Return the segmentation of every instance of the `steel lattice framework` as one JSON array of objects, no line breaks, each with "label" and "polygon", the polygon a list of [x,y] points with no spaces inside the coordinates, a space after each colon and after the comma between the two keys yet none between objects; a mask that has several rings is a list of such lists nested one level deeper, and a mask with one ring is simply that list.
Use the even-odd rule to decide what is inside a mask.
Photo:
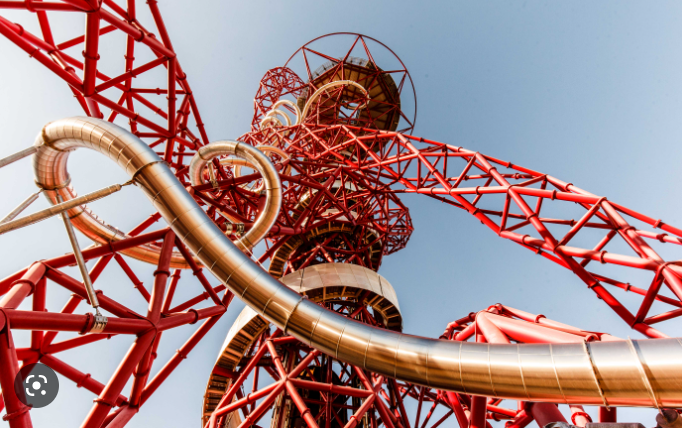
[{"label": "steel lattice framework", "polygon": [[[11,1],[0,3],[0,9],[21,9],[35,14],[41,29],[41,35],[31,34],[22,26],[0,16],[0,33],[67,83],[86,115],[113,122],[120,116],[128,119],[131,131],[139,137],[148,139],[152,148],[158,148],[164,159],[176,168],[183,168],[186,154],[209,141],[191,89],[176,55],[156,1],[147,3],[160,38],[147,30],[138,20],[135,2],[130,2],[123,8],[113,1],[78,0],[64,2],[33,2]],[[99,51],[99,39],[112,32],[125,35],[126,41],[124,73],[116,75],[102,70],[98,63],[102,55],[113,55]],[[60,43],[55,42],[47,11],[81,12],[85,14],[85,34]],[[158,83],[156,88],[142,88],[135,85],[142,75],[158,68],[166,69],[167,81]],[[189,125],[191,117],[197,125],[193,133]],[[145,59],[152,58],[147,62],[136,61],[136,57]],[[104,116],[104,109],[109,110],[108,116]]]},{"label": "steel lattice framework", "polygon": [[[631,327],[650,337],[667,337],[650,325],[682,315],[682,266],[676,261],[665,262],[646,239],[682,246],[682,230],[653,218],[634,211],[546,174],[462,148],[394,132],[377,132],[369,135],[364,130],[346,126],[318,127],[302,125],[275,132],[292,155],[323,167],[328,160],[341,160],[348,171],[364,190],[392,197],[402,193],[414,193],[428,196],[467,211],[502,238],[510,240],[572,271]],[[652,273],[652,284],[646,290],[587,270],[587,265],[593,262],[641,269]],[[542,216],[559,202],[577,203],[585,210],[578,220]],[[603,285],[613,286],[643,296],[642,303],[637,311],[628,311]],[[571,246],[571,241],[586,231],[602,232],[601,239],[590,249]],[[606,252],[605,246],[618,236],[634,251],[632,256]],[[647,316],[654,300],[676,307],[671,311],[655,316]],[[635,228],[626,218],[648,225],[659,231],[653,232]],[[671,297],[658,293],[663,286],[669,289]],[[526,233],[521,230],[526,227],[533,230]]]},{"label": "steel lattice framework", "polygon": [[[416,94],[406,67],[388,47],[365,35],[339,34],[351,38],[347,51],[329,53],[317,47],[320,37],[301,47],[284,65],[266,72],[256,93],[251,130],[238,140],[259,149],[275,164],[281,183],[281,208],[264,241],[264,253],[249,256],[281,280],[325,263],[354,265],[376,273],[384,256],[404,249],[414,228],[408,210],[399,195],[420,194],[464,210],[498,235],[574,273],[629,326],[649,338],[668,338],[653,326],[682,315],[682,262],[664,260],[652,241],[682,246],[682,230],[548,175],[474,151],[410,135],[416,121]],[[96,261],[81,282],[63,272],[64,267],[79,264],[81,251],[36,262],[0,280],[0,381],[5,420],[13,427],[31,426],[30,410],[12,391],[19,366],[41,362],[97,396],[83,427],[125,426],[227,310],[234,296],[225,284],[212,285],[187,244],[168,227],[150,230],[162,217],[156,212],[129,232],[82,250],[83,261]],[[211,158],[199,184],[192,183],[190,161],[209,140],[187,78],[176,55],[156,0],[146,1],[157,36],[138,20],[135,0],[122,6],[112,0],[0,1],[0,9],[17,9],[36,16],[40,29],[39,36],[0,16],[0,33],[67,83],[86,115],[111,122],[127,119],[130,131],[158,154],[226,237],[236,241],[254,227],[266,201],[265,176],[248,163],[225,156]],[[261,320],[230,368],[217,364],[211,375],[202,420],[206,426],[254,426],[272,411],[274,426],[336,426],[437,427],[454,414],[460,427],[486,427],[490,421],[507,421],[507,427],[524,427],[534,420],[540,425],[566,420],[554,403],[520,401],[515,410],[500,406],[503,399],[439,390],[375,373],[325,354]],[[449,323],[441,339],[499,344],[580,343],[618,340],[609,334],[586,331],[499,304]],[[57,354],[120,334],[137,335],[114,374],[105,383],[59,359]],[[385,314],[387,297],[345,286],[315,300],[329,310],[371,326],[400,331],[395,321],[400,314]],[[96,315],[73,313],[82,302],[93,303],[88,290],[108,266],[119,266],[149,305],[147,311],[136,311],[97,290],[98,305],[109,315],[102,334]],[[204,321],[154,378],[149,375],[164,331]],[[84,13],[85,34],[65,41],[55,41],[48,13]],[[102,69],[100,40],[110,34],[126,37],[122,75]],[[128,263],[134,249],[155,250],[153,287],[146,287]],[[45,312],[46,290],[65,289],[73,294],[60,313]],[[640,288],[620,279],[617,269],[627,267],[651,273],[651,285]],[[190,299],[179,303],[175,294],[180,277],[192,278],[196,291]],[[610,292],[618,288],[641,298],[639,307],[630,311]],[[592,420],[580,405],[571,405],[572,423],[582,428]],[[30,347],[14,347],[12,331],[31,331]],[[167,78],[153,86],[140,86],[141,76],[157,76],[160,69]],[[598,421],[616,421],[615,409],[603,406]],[[631,249],[629,256],[605,250],[617,241]],[[382,70],[376,49],[396,64]],[[80,335],[55,343],[60,332],[74,332]],[[654,303],[670,306],[667,312],[651,314]],[[121,392],[132,378],[132,389],[128,397]],[[30,296],[31,311],[18,308]],[[606,272],[594,270],[595,263],[606,264]],[[257,377],[269,376],[269,386]]]}]

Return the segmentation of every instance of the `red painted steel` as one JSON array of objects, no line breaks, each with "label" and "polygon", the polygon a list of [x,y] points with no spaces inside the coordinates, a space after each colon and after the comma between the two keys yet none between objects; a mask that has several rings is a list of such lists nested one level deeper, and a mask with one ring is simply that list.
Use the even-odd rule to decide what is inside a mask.
[{"label": "red painted steel", "polygon": [[[588,331],[547,319],[544,315],[536,315],[500,304],[496,304],[476,313],[472,313],[449,324],[441,338],[453,340],[467,340],[475,336],[477,339],[497,343],[572,343],[584,341],[611,341],[620,339],[605,333]],[[479,426],[484,419],[491,421],[506,421],[505,427],[524,427],[535,421],[541,428],[552,422],[570,423],[579,427],[585,427],[586,423],[593,421],[580,405],[567,405],[572,415],[568,421],[555,404],[518,402],[516,409],[503,408],[499,406],[501,400],[488,398],[484,409],[479,407]],[[599,422],[615,422],[615,408],[599,407]],[[465,416],[457,416],[460,426],[466,427],[475,415],[475,408],[471,408],[471,413]],[[447,396],[451,406],[464,396],[448,392]],[[473,407],[477,399],[485,401],[487,398],[472,397]],[[566,338],[560,338],[560,334]]]},{"label": "red painted steel", "polygon": [[[398,392],[403,386],[388,378],[367,372],[357,367],[337,361],[312,349],[275,329],[268,329],[258,337],[250,349],[251,354],[242,359],[243,366],[235,373],[228,374],[232,380],[220,402],[207,422],[209,427],[220,427],[230,423],[229,416],[239,414],[239,427],[248,427],[258,422],[266,412],[272,409],[278,410],[278,417],[274,427],[298,427],[304,424],[310,427],[354,427],[359,423],[375,427],[382,424],[387,427],[408,426],[404,408],[399,408],[397,401],[402,405],[402,397]],[[379,325],[366,310],[361,301],[340,301],[330,300],[323,303],[330,309],[372,325]],[[247,380],[251,381],[252,391],[245,395],[241,393]],[[260,377],[265,377],[274,383],[264,385]],[[289,401],[294,405],[289,409],[285,408]]]},{"label": "red painted steel", "polygon": [[[283,66],[269,70],[258,85],[251,131],[239,139],[249,144],[274,146],[282,151],[269,154],[280,171],[283,195],[281,214],[265,241],[265,253],[255,258],[278,276],[321,262],[349,262],[377,270],[384,256],[404,248],[414,228],[408,210],[399,198],[402,193],[422,194],[467,211],[495,233],[571,271],[632,328],[651,338],[667,337],[652,326],[682,315],[682,263],[665,261],[647,239],[682,246],[682,230],[540,172],[459,147],[408,135],[416,122],[416,94],[406,67],[388,47],[369,37],[344,33],[317,38],[300,48]],[[15,398],[11,385],[20,363],[42,362],[97,396],[83,426],[125,426],[225,312],[234,296],[221,285],[213,287],[179,239],[167,228],[147,232],[161,218],[157,212],[138,225],[128,239],[85,249],[84,259],[97,261],[89,274],[94,283],[112,263],[120,267],[148,304],[147,311],[135,311],[100,291],[97,295],[103,310],[111,314],[104,334],[88,334],[94,323],[92,314],[73,314],[87,296],[83,284],[59,270],[76,263],[73,253],[39,261],[0,280],[0,384],[10,426],[31,426],[30,411]],[[86,115],[110,120],[127,117],[131,131],[155,149],[229,237],[237,239],[236,223],[248,230],[261,209],[260,174],[247,172],[240,174],[215,160],[216,182],[190,187],[186,165],[197,148],[209,142],[191,87],[176,55],[156,0],[146,1],[157,36],[139,21],[135,0],[121,6],[111,0],[72,0],[64,1],[0,1],[0,9],[23,10],[38,17],[40,35],[0,16],[0,33],[67,83]],[[242,412],[244,427],[257,424],[278,399],[291,401],[305,426],[439,426],[453,415],[461,427],[486,427],[495,421],[505,421],[506,427],[524,427],[532,422],[566,421],[555,405],[520,403],[514,409],[501,406],[503,401],[421,387],[369,373],[350,365],[337,363],[343,372],[335,379],[330,366],[317,381],[310,379],[312,368],[333,365],[335,361],[276,331],[264,334],[252,348],[251,359],[236,372],[223,372],[234,380],[211,419],[210,426],[220,426],[229,412]],[[500,304],[450,323],[442,338],[507,343],[571,342],[615,339],[608,334],[586,331]],[[113,376],[103,383],[57,358],[59,353],[111,338],[120,333],[137,335]],[[146,287],[119,252],[150,243],[163,246],[152,287]],[[163,331],[205,320],[155,377],[149,376]],[[123,73],[106,72],[100,62],[100,39],[112,33],[126,36]],[[48,13],[84,13],[85,34],[65,41],[55,41]],[[261,124],[274,105],[285,98],[302,110],[309,104],[308,114],[295,125]],[[189,261],[196,291],[183,301],[175,298],[178,279],[189,273],[169,268],[170,253],[176,249]],[[592,269],[599,262],[607,269],[635,268],[652,274],[650,287],[639,287]],[[64,288],[74,293],[59,314],[45,311],[46,291]],[[349,50],[334,54],[324,53],[315,45],[326,37],[348,37]],[[374,60],[370,44],[391,53],[400,66],[384,71]],[[610,292],[617,288],[642,298],[638,308],[629,310]],[[366,308],[343,309],[351,318],[378,325]],[[572,423],[583,427],[591,419],[580,406],[570,406]],[[30,346],[16,348],[11,335],[14,330],[31,331]],[[333,86],[313,101],[311,96],[327,83],[354,79],[366,92],[347,84]],[[164,82],[144,87],[137,84],[157,70],[164,70]],[[577,204],[581,212],[553,211],[549,217],[547,209],[563,202]],[[608,253],[606,246],[620,240],[632,254]],[[616,421],[616,409],[600,408],[598,421]],[[408,85],[414,98],[413,115],[404,113]],[[81,335],[55,343],[58,332],[77,332]],[[672,309],[652,316],[654,303],[669,305]],[[278,108],[292,120],[296,110],[289,104]],[[576,239],[594,239],[592,248],[577,247]],[[259,375],[272,377],[274,384],[259,387]],[[252,389],[244,395],[240,386],[251,376]],[[28,296],[32,296],[31,310],[18,310]],[[132,391],[127,397],[120,392],[132,378]],[[316,401],[304,396],[312,392],[321,395]],[[282,354],[297,359],[284,364]],[[641,224],[653,226],[654,232],[642,229]],[[342,409],[349,409],[347,417],[338,416]],[[192,309],[207,300],[208,306]]]},{"label": "red painted steel", "polygon": [[[291,155],[291,166],[305,159],[305,175],[309,177],[333,175],[341,181],[351,182],[358,189],[349,193],[352,198],[364,194],[369,199],[392,203],[395,210],[388,218],[383,228],[387,235],[384,252],[389,253],[404,247],[412,228],[408,213],[397,197],[401,194],[412,193],[425,195],[469,212],[497,235],[513,242],[571,271],[632,328],[649,337],[666,337],[651,325],[682,315],[682,267],[677,261],[664,261],[645,237],[633,224],[649,224],[660,231],[654,235],[661,243],[678,244],[682,230],[634,211],[546,174],[462,148],[394,132],[367,134],[366,130],[344,125],[330,126],[303,124],[247,134],[241,139],[253,144],[275,140]],[[592,263],[607,264],[606,269],[622,266],[650,272],[653,281],[647,290],[587,268]],[[638,310],[629,310],[610,292],[608,286],[643,296]],[[632,250],[631,255],[607,252],[605,246],[618,240]],[[592,249],[572,245],[571,241],[580,234],[582,240],[602,236]],[[674,310],[654,316],[649,312],[654,301],[670,305]],[[577,203],[582,212],[567,212],[560,202]],[[563,218],[543,216],[551,211],[555,215],[559,210],[568,214]],[[276,253],[270,248],[260,259],[264,261]],[[288,261],[292,269],[298,268],[294,257]],[[329,165],[341,161],[341,166],[332,170]],[[311,217],[305,220],[310,225],[316,224]],[[340,199],[342,194],[337,192],[334,198]],[[326,221],[323,212],[319,219]],[[330,206],[343,207],[333,202]],[[290,177],[282,176],[285,183]],[[277,248],[285,241],[280,239]]]},{"label": "red painted steel", "polygon": [[[114,424],[122,424],[123,419],[129,420],[222,315],[232,299],[231,293],[223,297],[220,305],[196,310],[187,307],[170,314],[162,309],[164,298],[170,306],[173,298],[166,296],[167,279],[170,273],[168,267],[170,253],[175,245],[174,234],[166,229],[159,233],[152,233],[154,238],[163,237],[165,246],[162,250],[162,260],[155,273],[156,279],[147,317],[137,313],[99,293],[98,297],[104,309],[122,318],[109,317],[104,335],[86,334],[93,325],[92,314],[81,315],[72,313],[77,305],[86,297],[82,284],[57,270],[73,262],[73,256],[60,257],[59,262],[48,265],[49,260],[36,263],[11,283],[12,287],[2,300],[3,336],[7,344],[1,354],[18,358],[25,363],[39,361],[51,367],[60,374],[99,396],[83,426],[97,426],[102,424],[110,409],[125,403],[130,409]],[[58,353],[109,338],[118,334],[136,334],[138,338],[114,375],[106,385],[53,356]],[[209,318],[159,373],[149,381],[149,373],[162,332],[180,325],[191,324]],[[44,312],[44,298],[46,289],[58,289],[59,284],[75,292],[61,313]],[[109,262],[114,262],[115,251],[124,249],[113,243],[99,248],[104,254],[90,273],[94,283]],[[3,394],[10,411],[11,425],[26,425],[28,414],[11,414],[18,410],[9,396],[13,394],[12,388],[6,381],[2,381]],[[31,347],[13,349],[10,328],[31,330]],[[32,311],[15,310],[35,285]],[[78,332],[82,335],[56,343],[52,341],[60,331]],[[133,386],[130,398],[123,397],[121,390],[132,376]],[[98,256],[97,247],[89,250],[92,256]],[[140,243],[126,240],[129,247]],[[2,369],[9,375],[13,373],[12,368]],[[48,286],[45,282],[49,280],[53,283]],[[2,364],[18,364],[14,361]]]},{"label": "red painted steel", "polygon": [[[167,259],[176,245],[173,234],[167,228],[152,232],[146,232],[161,216],[155,213],[130,233],[131,238],[83,250],[85,260],[99,259],[89,274],[94,282],[111,262],[116,262],[149,304],[147,315],[133,311],[98,291],[98,297],[103,309],[111,314],[104,335],[86,335],[93,323],[91,314],[72,314],[86,296],[83,284],[58,270],[76,262],[72,254],[41,261],[4,279],[0,284],[2,315],[12,320],[3,329],[6,343],[2,355],[18,357],[24,362],[41,361],[99,397],[83,425],[124,425],[138,410],[224,313],[232,298],[231,294],[218,297],[224,286],[212,287],[201,273],[196,275],[206,294],[178,306],[173,298],[181,271],[176,269],[171,277]],[[72,0],[66,2],[0,2],[0,9],[20,9],[37,16],[41,34],[36,35],[0,16],[0,33],[58,76],[66,81],[87,115],[114,121],[119,115],[127,118],[132,132],[149,143],[177,171],[180,178],[186,180],[183,170],[194,150],[208,141],[190,85],[175,54],[156,1],[147,1],[158,38],[138,20],[135,1],[130,1],[123,8],[112,1]],[[135,334],[139,337],[112,378],[104,384],[53,356],[58,353],[109,338],[117,334]],[[134,246],[163,240],[162,264],[155,271],[155,283],[150,294],[119,252]],[[155,378],[149,379],[149,373],[163,331],[205,319],[204,323]],[[109,73],[100,66],[99,39],[113,32],[125,34],[124,74]],[[81,12],[85,15],[84,35],[62,42],[55,41],[47,11]],[[15,406],[9,381],[3,380],[2,386],[11,426],[30,425],[29,413]],[[60,313],[45,312],[45,292],[61,286],[75,293]],[[31,347],[13,349],[10,328],[31,330]],[[165,69],[166,80],[155,88],[135,85],[158,68]],[[83,335],[58,343],[52,342],[60,331],[78,332]],[[31,311],[16,310],[25,298],[33,292],[33,306]],[[134,386],[129,400],[120,391],[132,376]],[[216,306],[195,310],[191,308],[210,296]],[[108,414],[111,408],[126,403],[126,409]],[[150,53],[153,60],[141,63],[134,57],[146,58]],[[3,368],[8,378],[13,369]],[[172,281],[167,291],[167,281],[170,276]]]}]

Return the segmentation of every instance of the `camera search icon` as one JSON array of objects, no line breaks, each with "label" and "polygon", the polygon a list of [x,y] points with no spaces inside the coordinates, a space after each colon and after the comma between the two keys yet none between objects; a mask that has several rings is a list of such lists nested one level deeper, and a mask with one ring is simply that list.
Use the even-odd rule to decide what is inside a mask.
[{"label": "camera search icon", "polygon": [[57,375],[51,368],[41,363],[24,365],[15,378],[14,385],[14,389],[17,396],[22,403],[33,408],[41,408],[50,404],[57,396],[59,389],[59,383]]}]

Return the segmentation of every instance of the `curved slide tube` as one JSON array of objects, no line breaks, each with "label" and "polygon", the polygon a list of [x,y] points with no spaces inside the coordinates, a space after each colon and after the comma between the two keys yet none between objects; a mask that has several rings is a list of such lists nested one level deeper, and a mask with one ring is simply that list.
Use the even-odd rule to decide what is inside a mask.
[{"label": "curved slide tube", "polygon": [[226,155],[233,155],[245,160],[262,175],[266,196],[264,206],[250,230],[240,239],[235,244],[242,250],[250,250],[269,233],[279,214],[282,196],[281,185],[277,171],[268,157],[256,148],[244,143],[229,141],[218,141],[200,148],[190,162],[189,173],[190,182],[194,186],[202,184],[201,176],[206,165],[215,157]]},{"label": "curved slide tube", "polygon": [[[407,335],[373,327],[342,317],[302,297],[275,279],[238,249],[206,215],[155,152],[127,131],[101,120],[77,117],[47,124],[36,145],[51,148],[74,149],[78,147],[92,148],[114,160],[134,179],[175,232],[214,275],[246,303],[278,327],[324,353],[374,372],[414,383],[446,390],[493,397],[576,404],[676,407],[682,406],[682,339],[601,342],[578,344],[518,344],[506,345],[445,341]],[[56,174],[68,179],[66,170]]]},{"label": "curved slide tube", "polygon": [[[304,121],[307,116],[311,106],[317,98],[319,98],[321,94],[330,88],[335,87],[349,85],[358,88],[362,92],[363,92],[366,98],[369,99],[369,94],[365,88],[357,82],[350,80],[341,80],[337,81],[333,81],[326,84],[317,89],[310,98],[305,105],[301,115],[299,123]],[[366,105],[366,103],[361,105],[356,108],[358,110],[363,109]]]},{"label": "curved slide tube", "polygon": [[300,110],[296,104],[289,100],[278,100],[271,108],[260,122],[260,129],[262,130],[269,124],[284,126],[278,116],[284,118],[287,126],[293,125],[287,113],[281,110],[276,109],[283,105],[287,105],[293,109],[296,115],[296,118],[293,124],[296,125],[301,121],[301,114]]},{"label": "curved slide tube", "polygon": [[[71,186],[71,179],[67,170],[67,161],[70,152],[80,145],[80,140],[63,140],[52,142],[52,138],[45,135],[45,129],[36,139],[37,150],[33,157],[33,162],[35,181],[38,187],[42,188],[51,205],[59,205],[58,194],[65,203],[79,196]],[[67,211],[72,225],[92,241],[103,244],[128,238],[127,234],[103,221],[85,205],[81,205]],[[161,248],[154,245],[142,245],[124,250],[121,253],[147,263],[158,264]],[[187,269],[191,268],[180,253],[174,252],[171,259],[170,267]],[[98,137],[101,141],[96,144],[106,148],[114,138],[110,133]]]},{"label": "curved slide tube", "polygon": [[[205,162],[199,165],[198,161],[194,163],[194,160],[201,157],[198,152],[191,161],[188,174],[192,185],[197,186],[203,184],[202,179],[203,171],[210,161],[205,159]],[[224,158],[219,160],[220,164],[224,166],[229,166],[233,168],[233,174],[236,179],[241,176],[241,168],[244,167],[257,170],[255,166],[247,160],[239,157]],[[255,148],[267,156],[275,154],[284,160],[289,158],[288,154],[279,148],[271,145],[259,145]],[[266,185],[263,182],[258,188],[252,189],[252,192],[260,193]],[[287,176],[291,171],[291,166],[287,165],[284,169],[284,172]],[[214,156],[216,157],[232,154],[228,152]],[[206,148],[221,142],[217,142],[208,145],[202,148]],[[245,143],[241,143],[242,146],[252,147]],[[224,141],[228,143],[233,141]]]}]

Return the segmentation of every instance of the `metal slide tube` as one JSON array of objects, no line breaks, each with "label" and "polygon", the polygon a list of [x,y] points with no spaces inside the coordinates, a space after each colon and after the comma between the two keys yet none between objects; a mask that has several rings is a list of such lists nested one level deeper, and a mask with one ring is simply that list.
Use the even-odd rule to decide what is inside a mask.
[{"label": "metal slide tube", "polygon": [[[322,86],[314,92],[305,105],[300,118],[299,123],[304,122],[311,107],[314,102],[322,93],[327,91],[327,89],[340,86],[349,85],[357,88],[364,93],[368,100],[369,98],[369,94],[365,88],[361,85],[355,81],[349,80],[339,80],[330,82]],[[357,107],[357,110],[363,109],[366,105],[366,103]]]},{"label": "metal slide tube", "polygon": [[[237,178],[241,176],[241,167],[244,166],[249,168],[256,169],[251,164],[244,160],[236,158],[225,158],[220,161],[222,165],[234,165],[234,177]],[[270,145],[259,145],[255,147],[267,156],[274,154],[278,155],[284,160],[289,158],[289,155],[280,148]],[[291,171],[291,166],[287,165],[283,171],[287,176]],[[263,189],[261,188],[254,190],[254,192],[259,192]]]},{"label": "metal slide tube", "polygon": [[[60,195],[63,201],[68,202],[79,198],[70,185],[71,181],[66,165],[69,151],[77,146],[75,142],[61,141],[52,145],[41,145],[33,157],[33,165],[36,184],[43,189],[46,196],[51,205],[58,204],[57,195]],[[99,244],[105,244],[130,239],[130,236],[100,219],[84,204],[68,210],[68,214],[74,227],[91,240]],[[142,261],[153,264],[158,264],[160,253],[160,247],[152,244],[142,244],[135,247],[126,249],[120,253]],[[106,152],[114,137],[106,131],[103,135],[95,137],[98,141],[94,143],[101,152]],[[171,262],[171,267],[186,269],[190,267],[179,253],[174,253]],[[42,143],[50,140],[38,135],[35,142]],[[116,161],[117,155],[108,155]]]},{"label": "metal slide tube", "polygon": [[[75,117],[51,123],[44,128],[37,144],[69,150],[81,147],[94,149],[116,161],[140,186],[176,234],[214,275],[247,304],[279,328],[286,327],[289,334],[330,356],[386,376],[445,390],[494,397],[556,403],[578,404],[677,407],[682,406],[682,340],[673,338],[653,340],[598,342],[575,344],[494,344],[437,340],[392,332],[349,320],[305,299],[279,282],[241,252],[206,215],[156,153],[132,134],[112,124],[93,118]],[[268,189],[274,188],[275,173],[263,176]],[[51,169],[48,163],[40,169]]]},{"label": "metal slide tube", "polygon": [[277,171],[268,157],[256,148],[244,143],[229,141],[218,141],[200,148],[191,161],[188,174],[193,186],[202,185],[201,175],[208,162],[216,157],[226,155],[233,155],[245,159],[262,175],[266,193],[266,198],[264,207],[253,225],[245,235],[235,243],[241,250],[250,250],[269,233],[279,214],[282,194],[279,177]]},{"label": "metal slide tube", "polygon": [[[293,124],[299,124],[301,120],[301,112],[297,104],[289,100],[283,99],[276,102],[276,103],[271,106],[270,111],[265,115],[268,116],[273,111],[278,109],[281,105],[287,105],[292,108],[295,112],[296,118]],[[288,117],[286,113],[284,114]]]}]

